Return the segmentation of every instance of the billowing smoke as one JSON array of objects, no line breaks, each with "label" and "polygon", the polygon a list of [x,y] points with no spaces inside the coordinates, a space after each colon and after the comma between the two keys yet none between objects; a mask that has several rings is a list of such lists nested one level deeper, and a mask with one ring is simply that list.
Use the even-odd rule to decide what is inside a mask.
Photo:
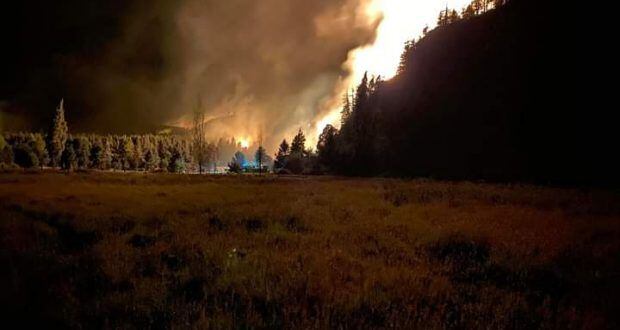
[{"label": "billowing smoke", "polygon": [[[89,29],[62,20],[82,22],[89,13],[89,8],[77,1],[71,1],[73,7],[64,9],[53,8],[52,13],[68,9],[71,13],[48,19],[50,24],[70,25],[60,33],[85,33],[77,43],[73,41],[64,49],[62,39],[56,41],[60,46],[50,52],[52,72],[31,71],[32,77],[22,87],[26,100],[30,100],[39,93],[47,93],[43,99],[49,103],[65,97],[70,124],[74,131],[119,132],[151,132],[161,125],[189,125],[193,111],[200,105],[210,120],[208,131],[212,138],[242,137],[255,141],[262,135],[266,147],[273,147],[284,137],[290,137],[300,127],[313,136],[311,125],[326,112],[339,81],[348,74],[343,67],[351,50],[373,42],[379,19],[370,19],[366,13],[366,0],[182,0],[154,0],[92,9],[96,18],[88,18]],[[53,111],[55,104],[26,102],[17,113]],[[46,76],[53,88],[44,88]],[[112,15],[113,21],[104,15]]]},{"label": "billowing smoke", "polygon": [[300,127],[305,128],[324,110],[338,80],[347,74],[341,68],[350,50],[373,41],[377,21],[371,22],[364,13],[365,3],[358,0],[320,0],[316,1],[290,0],[248,0],[216,1],[187,0],[175,14],[175,29],[177,37],[170,46],[176,50],[174,80],[180,82],[181,88],[173,117],[185,115],[199,100],[212,116],[225,116],[211,125],[213,134],[257,138],[262,135],[266,139],[265,143],[272,146],[285,135],[293,134]]}]

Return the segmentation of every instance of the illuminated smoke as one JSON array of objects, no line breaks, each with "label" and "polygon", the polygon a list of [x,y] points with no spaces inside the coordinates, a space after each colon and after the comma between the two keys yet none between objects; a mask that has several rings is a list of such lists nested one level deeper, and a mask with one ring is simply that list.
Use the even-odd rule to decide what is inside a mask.
[{"label": "illuminated smoke", "polygon": [[317,136],[328,123],[339,127],[339,120],[340,104],[343,94],[357,86],[366,71],[372,76],[380,76],[384,79],[391,79],[396,73],[405,42],[420,36],[425,26],[434,27],[439,13],[447,7],[459,10],[472,0],[375,0],[366,7],[366,17],[370,20],[382,18],[381,22],[376,31],[377,35],[375,41],[370,45],[363,45],[351,51],[342,68],[351,73],[341,80],[330,100],[326,105],[325,112],[320,113],[315,119],[315,127]]}]

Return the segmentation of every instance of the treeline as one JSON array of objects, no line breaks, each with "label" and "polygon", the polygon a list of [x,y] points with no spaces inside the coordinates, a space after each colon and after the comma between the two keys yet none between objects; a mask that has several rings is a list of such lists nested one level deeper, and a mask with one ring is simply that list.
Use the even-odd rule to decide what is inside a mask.
[{"label": "treeline", "polygon": [[[392,162],[404,161],[410,152],[402,153],[401,149],[395,155],[394,140],[390,138],[392,126],[388,121],[389,117],[383,110],[380,94],[384,83],[381,77],[369,77],[365,75],[360,84],[351,94],[347,93],[343,97],[343,108],[341,114],[341,126],[340,131],[332,125],[327,125],[319,137],[315,152],[305,147],[305,137],[301,129],[293,139],[291,144],[283,140],[275,157],[273,170],[277,173],[308,174],[317,174],[332,173],[348,175],[409,175],[407,171],[395,171]],[[438,27],[445,26],[458,21],[471,18],[507,4],[508,0],[474,0],[460,12],[447,8],[439,14]],[[409,69],[411,58],[417,47],[416,40],[406,42],[398,70],[398,75],[405,75]],[[424,28],[424,36],[429,33],[428,28]]]},{"label": "treeline", "polygon": [[301,128],[289,144],[286,139],[282,141],[276,154],[273,163],[274,172],[278,174],[323,174],[327,172],[325,168],[321,167],[318,161],[318,153],[313,152],[310,148],[305,148],[306,138]]},{"label": "treeline", "polygon": [[236,141],[220,139],[217,143],[207,142],[202,135],[199,139],[197,134],[187,135],[122,135],[70,134],[64,116],[64,104],[62,100],[55,115],[53,124],[48,134],[19,132],[0,134],[0,169],[33,168],[51,167],[66,170],[85,170],[89,169],[129,171],[156,171],[177,173],[192,172],[215,171],[218,165],[222,164],[221,159],[229,159],[241,147]]},{"label": "treeline", "polygon": [[437,22],[437,26],[442,26],[450,24],[455,22],[461,19],[468,19],[484,13],[492,9],[497,8],[506,4],[510,0],[473,0],[470,4],[463,8],[460,12],[455,9],[449,9],[448,7],[440,12]]},{"label": "treeline", "polygon": [[55,154],[49,152],[55,149],[47,145],[42,133],[23,133],[7,133],[0,135],[1,159],[1,167],[6,168],[17,168],[58,167],[65,170],[96,169],[102,170],[163,171],[180,173],[189,169],[193,161],[190,141],[187,137],[177,136],[138,135],[129,136],[125,135],[68,135],[59,153]]}]

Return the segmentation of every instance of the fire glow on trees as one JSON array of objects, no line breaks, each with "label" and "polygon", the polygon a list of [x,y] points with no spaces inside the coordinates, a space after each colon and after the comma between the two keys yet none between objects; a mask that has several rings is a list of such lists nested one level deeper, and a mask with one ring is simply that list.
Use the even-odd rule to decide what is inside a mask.
[{"label": "fire glow on trees", "polygon": [[447,7],[460,9],[472,1],[470,0],[374,0],[366,8],[366,15],[370,21],[381,19],[374,43],[355,49],[349,53],[348,59],[343,65],[343,69],[350,73],[337,87],[331,101],[329,103],[332,107],[327,114],[316,120],[317,137],[328,123],[339,127],[340,115],[340,103],[343,94],[357,86],[361,80],[365,72],[372,76],[381,76],[384,80],[392,78],[396,73],[405,42],[421,35],[423,30],[426,26],[435,27],[438,14]]}]

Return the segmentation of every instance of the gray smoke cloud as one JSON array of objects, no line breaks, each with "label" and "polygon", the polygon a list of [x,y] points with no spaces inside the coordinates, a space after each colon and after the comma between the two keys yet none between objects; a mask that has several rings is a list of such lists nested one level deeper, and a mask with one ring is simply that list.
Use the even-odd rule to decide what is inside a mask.
[{"label": "gray smoke cloud", "polygon": [[211,137],[250,137],[255,140],[261,135],[267,147],[273,147],[284,137],[288,137],[300,127],[313,134],[307,125],[327,110],[325,102],[330,99],[339,80],[347,74],[342,67],[350,51],[373,41],[378,22],[370,22],[363,12],[365,0],[188,0],[177,2],[159,0],[132,7],[125,17],[121,34],[106,45],[103,52],[86,60],[68,57],[63,65],[71,72],[71,90],[80,90],[93,112],[84,118],[82,125],[86,130],[98,130],[102,127],[134,126],[143,129],[155,124],[188,124],[195,109],[199,103],[211,119],[208,131]]}]

